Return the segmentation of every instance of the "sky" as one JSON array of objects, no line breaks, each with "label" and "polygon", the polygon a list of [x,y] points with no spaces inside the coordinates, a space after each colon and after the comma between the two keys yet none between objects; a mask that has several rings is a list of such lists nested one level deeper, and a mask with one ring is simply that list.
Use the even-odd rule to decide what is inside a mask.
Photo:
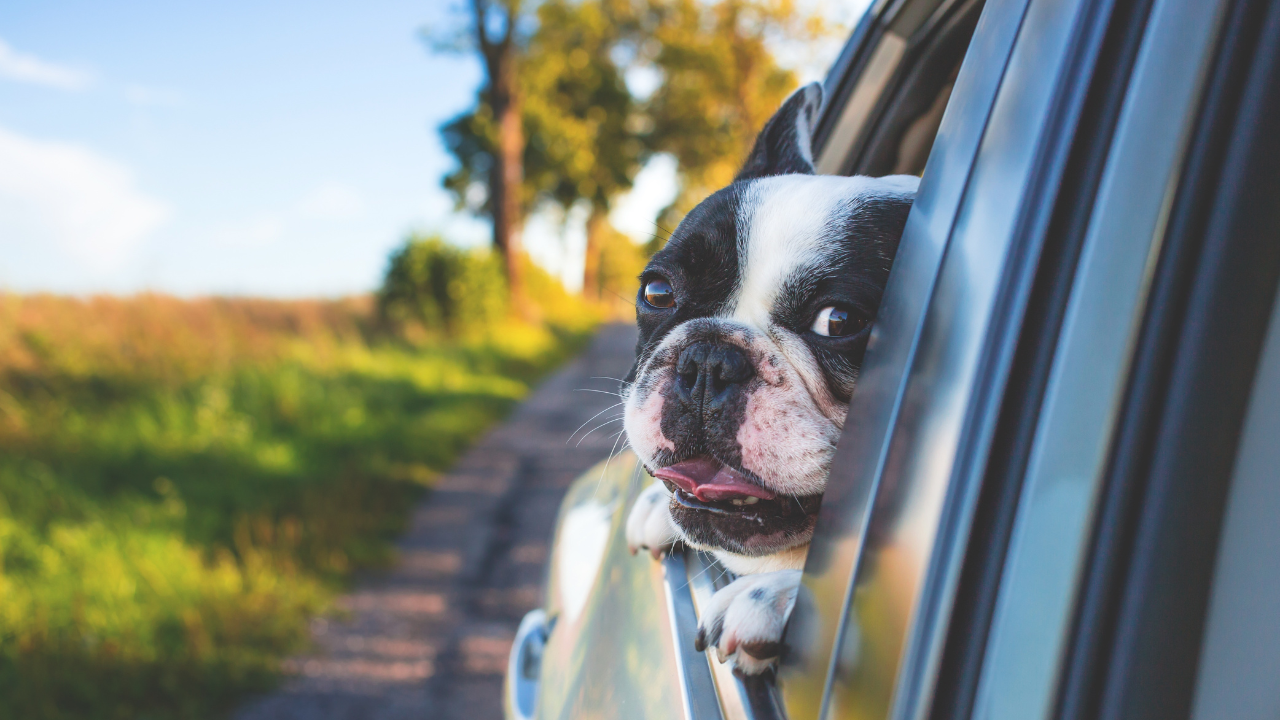
[{"label": "sky", "polygon": [[[456,212],[439,179],[453,166],[436,131],[442,122],[473,105],[481,73],[474,57],[432,54],[420,39],[423,28],[443,29],[460,20],[450,0],[369,0],[357,3],[295,1],[188,3],[154,0],[7,0],[0,18],[0,290],[75,293],[161,291],[180,295],[239,294],[280,297],[333,296],[366,292],[378,286],[389,253],[412,231],[439,232],[463,246],[487,243],[486,224]],[[532,220],[524,233],[530,254],[572,285],[580,275],[581,231],[545,214]],[[673,163],[661,158],[640,174],[636,189],[612,214],[620,229],[640,237],[672,195]]]}]

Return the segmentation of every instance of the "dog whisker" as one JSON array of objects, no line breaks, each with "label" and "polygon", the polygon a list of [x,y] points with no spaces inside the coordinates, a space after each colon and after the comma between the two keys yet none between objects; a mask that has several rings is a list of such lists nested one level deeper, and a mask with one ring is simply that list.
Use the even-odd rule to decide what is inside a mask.
[{"label": "dog whisker", "polygon": [[721,572],[712,582],[713,586],[718,583],[724,576],[730,572],[727,568],[722,568]]},{"label": "dog whisker", "polygon": [[[584,435],[579,440],[575,447],[580,446],[582,442],[594,432],[610,424],[625,419],[621,416],[619,416],[608,420],[600,424]],[[624,430],[621,432],[625,432],[625,428]]]},{"label": "dog whisker", "polygon": [[629,382],[625,380],[617,378],[605,376],[595,376],[588,379],[612,380],[611,381],[619,382],[624,385],[633,385],[633,382]]},{"label": "dog whisker", "polygon": [[612,396],[621,398],[623,396],[619,393],[610,392],[596,389],[579,388],[572,391],[577,392],[593,392]]},{"label": "dog whisker", "polygon": [[[619,433],[610,452],[610,454],[602,469],[595,488],[593,491],[593,498],[597,496],[600,487],[607,472],[613,458],[620,452],[618,449],[618,440],[625,434],[625,430],[623,433]],[[628,447],[628,444],[624,444],[622,452]]]},{"label": "dog whisker", "polygon": [[566,439],[565,444],[567,445],[579,431],[588,424],[606,412],[624,404],[623,402],[618,402],[600,411],[583,423]]},{"label": "dog whisker", "polygon": [[679,590],[682,590],[687,587],[690,583],[698,578],[709,570],[712,569],[713,565],[708,564],[701,571],[690,578],[687,578],[685,584],[680,587]]}]

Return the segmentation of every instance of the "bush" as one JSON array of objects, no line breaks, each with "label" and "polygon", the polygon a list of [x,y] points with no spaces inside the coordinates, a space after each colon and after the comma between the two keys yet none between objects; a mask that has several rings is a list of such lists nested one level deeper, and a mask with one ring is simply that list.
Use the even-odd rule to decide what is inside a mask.
[{"label": "bush", "polygon": [[[525,305],[517,317],[511,310],[503,263],[499,255],[487,249],[463,250],[435,236],[412,236],[391,256],[382,286],[377,295],[378,312],[384,326],[399,338],[416,343],[437,341],[441,339],[489,339],[500,343],[504,336],[519,335],[535,327],[573,334],[587,331],[611,312],[611,308],[569,293],[558,280],[526,257],[524,261]],[[634,277],[643,265],[620,248],[609,248],[601,265],[609,271],[608,282],[617,284],[616,275],[632,276],[621,281],[621,285],[634,285]],[[639,253],[635,246],[623,239],[634,253]]]},{"label": "bush", "polygon": [[382,287],[377,295],[380,315],[401,333],[412,328],[424,330],[429,334],[456,337],[488,328],[507,316],[508,292],[500,259],[495,253],[482,250],[466,251],[448,243],[437,236],[422,237],[413,236],[391,256]]}]

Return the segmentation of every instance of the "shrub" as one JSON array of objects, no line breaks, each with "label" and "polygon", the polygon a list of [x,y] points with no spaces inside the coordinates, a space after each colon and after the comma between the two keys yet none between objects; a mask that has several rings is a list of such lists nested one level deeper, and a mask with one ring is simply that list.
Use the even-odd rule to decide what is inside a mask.
[{"label": "shrub", "polygon": [[378,308],[383,319],[402,332],[415,326],[433,335],[456,337],[487,328],[504,319],[507,313],[508,295],[501,262],[495,254],[484,250],[466,251],[448,243],[437,236],[413,236],[391,256],[382,287],[378,294]]}]

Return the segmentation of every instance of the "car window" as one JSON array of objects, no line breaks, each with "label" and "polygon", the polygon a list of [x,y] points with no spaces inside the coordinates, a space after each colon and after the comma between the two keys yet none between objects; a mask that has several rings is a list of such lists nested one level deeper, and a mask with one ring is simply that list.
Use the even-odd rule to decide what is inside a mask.
[{"label": "car window", "polygon": [[[892,491],[906,486],[892,483],[880,488],[888,448],[900,416],[908,375],[916,359],[927,310],[935,294],[943,259],[990,116],[991,106],[1004,76],[1026,3],[1015,0],[994,0],[985,7],[950,96],[953,101],[943,116],[940,135],[947,139],[932,146],[922,183],[898,252],[850,408],[849,418],[833,467],[806,569],[805,583],[786,635],[789,652],[778,675],[790,718],[820,717],[826,700],[838,717],[850,712],[882,716],[889,700],[914,601],[910,597],[869,600],[875,607],[858,608],[858,598],[849,596],[867,546],[881,538],[868,539],[873,506],[889,535],[893,533],[892,513],[903,507]],[[906,594],[915,596],[923,567],[911,560],[914,577],[907,579]],[[859,612],[876,613],[890,611],[890,621],[858,619]],[[917,525],[937,526],[927,511],[916,515]],[[920,497],[938,497],[936,488]],[[845,614],[853,600],[853,614]]]},{"label": "car window", "polygon": [[816,166],[819,173],[853,175],[921,174],[930,151],[960,67],[985,0],[967,0],[961,3],[944,3],[939,0],[918,0],[901,4],[890,13],[869,14],[825,82],[829,103],[815,135]]}]

